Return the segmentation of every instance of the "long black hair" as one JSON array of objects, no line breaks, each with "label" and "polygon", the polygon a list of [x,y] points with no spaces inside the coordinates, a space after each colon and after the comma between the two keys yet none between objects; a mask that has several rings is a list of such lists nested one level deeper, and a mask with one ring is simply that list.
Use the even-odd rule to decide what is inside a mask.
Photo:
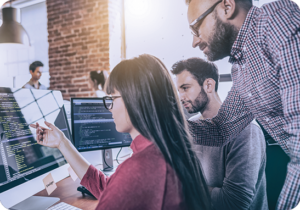
[{"label": "long black hair", "polygon": [[167,163],[169,163],[175,171],[182,184],[183,196],[188,209],[210,209],[210,198],[204,176],[198,159],[192,149],[191,139],[176,90],[168,71],[162,62],[158,58],[145,54],[132,59],[121,61],[112,71],[105,87],[107,94],[112,94],[116,90],[121,94],[132,124],[140,134],[153,142],[159,149],[163,155]]}]

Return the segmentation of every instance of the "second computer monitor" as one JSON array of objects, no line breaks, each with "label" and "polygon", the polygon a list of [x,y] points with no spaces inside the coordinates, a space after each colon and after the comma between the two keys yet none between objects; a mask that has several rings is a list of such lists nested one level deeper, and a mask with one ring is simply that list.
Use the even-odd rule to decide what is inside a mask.
[{"label": "second computer monitor", "polygon": [[73,136],[74,144],[78,151],[82,152],[85,151],[98,150],[130,146],[132,141],[131,136],[127,133],[119,133],[116,128],[111,112],[107,110],[104,106],[102,98],[71,98],[71,112]]}]

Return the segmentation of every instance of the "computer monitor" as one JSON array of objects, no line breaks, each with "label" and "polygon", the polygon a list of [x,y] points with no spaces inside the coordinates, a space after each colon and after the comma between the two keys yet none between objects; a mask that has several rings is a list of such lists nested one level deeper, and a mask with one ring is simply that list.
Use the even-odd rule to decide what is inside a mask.
[{"label": "computer monitor", "polygon": [[[13,89],[0,87],[0,202],[8,209],[15,205],[44,189],[43,178],[50,172],[56,182],[68,176],[68,164],[58,149],[38,145],[35,139],[35,129],[29,127],[30,124],[38,122],[41,126],[48,127],[43,123],[46,121],[52,123],[62,130],[69,139],[72,139],[63,107],[63,99],[61,93],[58,91],[29,89]],[[29,209],[34,209],[34,202]],[[26,209],[24,204],[22,209]]]},{"label": "computer monitor", "polygon": [[102,98],[71,98],[71,121],[73,133],[74,144],[77,150],[81,152],[85,151],[100,150],[104,150],[119,147],[125,147],[130,146],[132,141],[131,136],[127,133],[119,133],[116,128],[111,112],[107,110],[104,106]]}]

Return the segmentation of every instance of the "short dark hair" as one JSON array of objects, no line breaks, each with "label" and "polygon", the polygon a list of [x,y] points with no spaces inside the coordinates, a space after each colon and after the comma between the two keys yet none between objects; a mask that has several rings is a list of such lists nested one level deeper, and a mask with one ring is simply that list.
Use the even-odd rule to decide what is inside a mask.
[{"label": "short dark hair", "polygon": [[204,60],[200,58],[194,57],[195,58],[190,58],[186,60],[182,60],[175,63],[172,67],[172,68],[171,72],[175,75],[177,75],[186,70],[192,74],[193,76],[197,81],[200,86],[203,86],[204,81],[209,78],[211,78],[216,81],[215,88],[216,93],[218,89],[219,77],[218,69],[215,64],[212,63]]},{"label": "short dark hair", "polygon": [[36,61],[32,63],[31,63],[29,67],[29,70],[33,72],[35,71],[37,67],[42,67],[45,65],[40,61]]},{"label": "short dark hair", "polygon": [[[236,3],[240,3],[240,4],[245,10],[249,10],[253,5],[252,0],[235,0]],[[192,0],[185,0],[185,2],[188,6]]]}]

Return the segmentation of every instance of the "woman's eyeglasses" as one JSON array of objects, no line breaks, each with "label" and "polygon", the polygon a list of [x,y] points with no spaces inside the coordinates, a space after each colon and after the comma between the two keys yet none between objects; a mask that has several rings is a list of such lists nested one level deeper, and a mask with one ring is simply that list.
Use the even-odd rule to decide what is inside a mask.
[{"label": "woman's eyeglasses", "polygon": [[113,105],[114,99],[122,97],[120,96],[106,96],[104,97],[103,98],[103,103],[104,105],[107,110],[111,110],[113,107]]}]

